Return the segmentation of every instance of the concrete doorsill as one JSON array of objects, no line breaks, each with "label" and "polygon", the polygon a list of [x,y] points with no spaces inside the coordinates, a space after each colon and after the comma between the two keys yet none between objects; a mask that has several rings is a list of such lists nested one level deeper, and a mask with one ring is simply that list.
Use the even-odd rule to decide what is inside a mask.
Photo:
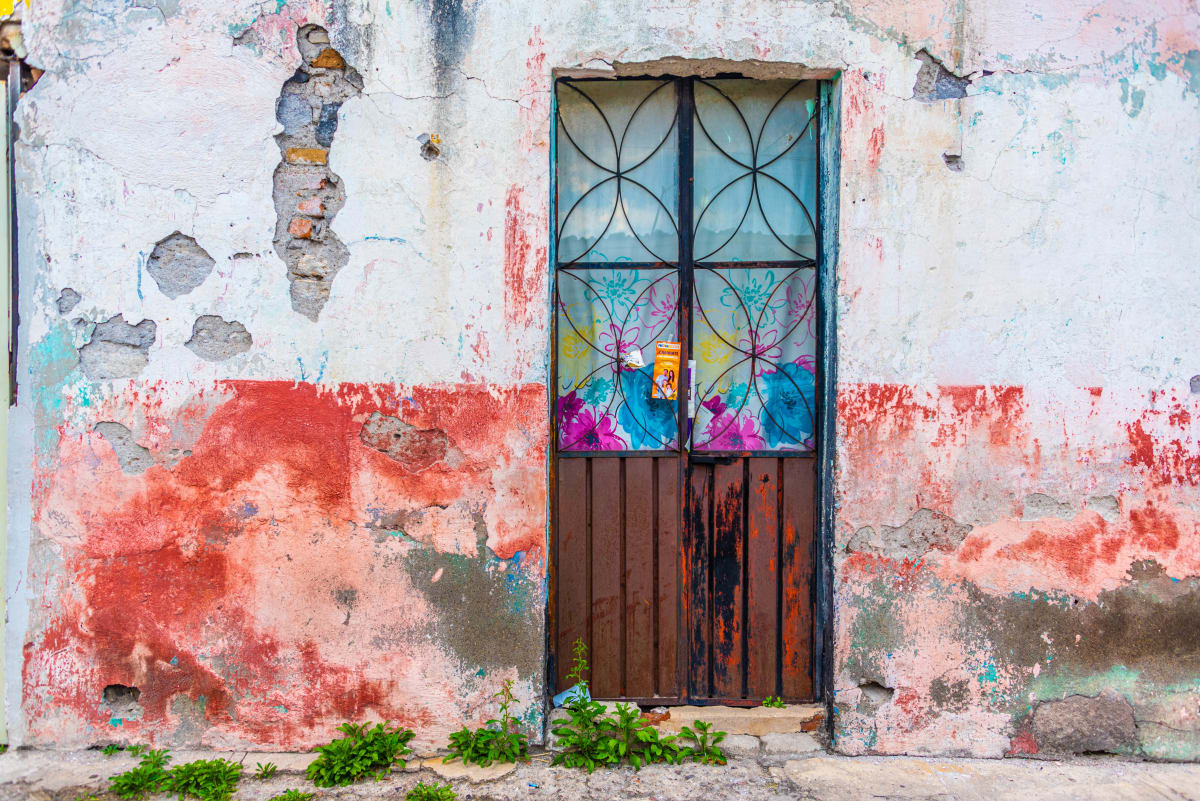
[{"label": "concrete doorsill", "polygon": [[660,732],[676,734],[683,725],[694,726],[695,720],[702,720],[713,724],[714,730],[723,731],[730,735],[749,735],[759,737],[770,734],[810,733],[818,730],[823,724],[825,711],[822,704],[795,704],[780,708],[757,707],[745,708],[722,706],[676,706],[668,708],[669,718],[653,723]]}]

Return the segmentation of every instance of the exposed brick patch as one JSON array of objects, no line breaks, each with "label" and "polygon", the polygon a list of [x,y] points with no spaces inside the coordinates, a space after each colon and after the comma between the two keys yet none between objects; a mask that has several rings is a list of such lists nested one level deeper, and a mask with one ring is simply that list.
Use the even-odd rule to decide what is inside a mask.
[{"label": "exposed brick patch", "polygon": [[285,84],[276,108],[277,119],[284,131],[276,137],[283,158],[274,175],[274,198],[277,216],[275,250],[287,266],[292,308],[315,322],[328,299],[331,282],[350,257],[346,247],[329,227],[346,200],[340,179],[328,168],[329,150],[337,129],[339,109],[344,101],[360,94],[362,79],[329,44],[326,30],[316,26],[305,26],[296,34],[303,64]]}]

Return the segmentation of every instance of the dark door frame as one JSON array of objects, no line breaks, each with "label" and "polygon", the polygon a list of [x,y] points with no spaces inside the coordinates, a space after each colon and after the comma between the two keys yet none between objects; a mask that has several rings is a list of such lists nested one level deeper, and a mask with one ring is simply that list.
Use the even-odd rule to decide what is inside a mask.
[{"label": "dark door frame", "polygon": [[[832,727],[834,686],[833,681],[833,567],[837,393],[837,275],[839,228],[841,107],[841,72],[818,71],[812,75],[795,77],[819,79],[818,139],[817,314],[819,337],[816,422],[817,440],[816,455],[817,486],[813,578],[813,691],[818,702],[827,706],[826,725]],[[551,689],[555,672],[554,636],[556,581],[554,560],[556,479],[557,437],[553,421],[557,397],[556,376],[556,308],[557,238],[551,231],[548,253],[548,332],[547,415],[552,433],[548,447],[547,602],[545,622],[546,664],[546,687]],[[552,79],[549,121],[549,220],[552,227],[556,222],[557,95],[558,75]],[[690,347],[690,318],[685,314],[680,316],[680,331]],[[692,292],[690,270],[685,278],[681,272],[680,297]],[[687,460],[680,457],[680,486],[686,485]],[[679,203],[691,205],[691,198],[681,181]],[[690,244],[681,242],[681,261]],[[686,74],[668,76],[660,74],[652,77],[693,77]]]}]

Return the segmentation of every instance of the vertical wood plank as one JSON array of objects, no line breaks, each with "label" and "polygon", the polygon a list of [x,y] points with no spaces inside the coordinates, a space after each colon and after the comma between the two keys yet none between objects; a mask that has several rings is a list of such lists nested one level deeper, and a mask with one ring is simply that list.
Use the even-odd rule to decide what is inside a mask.
[{"label": "vertical wood plank", "polygon": [[689,696],[693,699],[711,698],[709,647],[711,636],[709,608],[709,595],[710,491],[711,466],[692,463],[689,470],[686,505],[688,524],[684,533],[687,539],[688,560],[682,577],[687,598],[688,621],[687,665],[686,676]]},{"label": "vertical wood plank", "polygon": [[587,460],[578,458],[558,459],[556,488],[555,573],[556,596],[555,619],[555,692],[565,689],[564,679],[571,666],[572,645],[577,638],[587,639],[587,621],[591,606],[587,595]]},{"label": "vertical wood plank", "polygon": [[783,618],[781,632],[783,639],[782,691],[785,698],[792,700],[809,700],[813,699],[812,666],[813,612],[812,605],[812,566],[815,523],[815,460],[810,458],[789,458],[783,460],[782,580],[782,600]]},{"label": "vertical wood plank", "polygon": [[743,592],[745,525],[744,482],[744,461],[736,458],[731,464],[714,465],[713,495],[712,570],[712,672],[714,698],[742,698],[744,673],[743,646],[744,625]]},{"label": "vertical wood plank", "polygon": [[655,460],[657,492],[657,521],[655,603],[656,672],[657,676],[655,691],[658,696],[677,697],[681,694],[678,636],[680,602],[679,589],[679,570],[682,559],[679,531],[680,515],[679,458],[668,457]]},{"label": "vertical wood plank", "polygon": [[750,458],[748,468],[749,477],[746,543],[747,579],[747,697],[760,701],[767,696],[778,693],[778,647],[779,567],[778,563],[779,529],[779,487],[778,478],[779,460],[772,458]]},{"label": "vertical wood plank", "polygon": [[654,457],[631,457],[626,459],[625,474],[625,557],[624,572],[626,592],[625,627],[625,696],[645,699],[654,695],[655,659],[654,610],[655,599],[654,576],[655,557],[654,528]]},{"label": "vertical wood plank", "polygon": [[591,668],[591,693],[600,698],[621,698],[621,617],[623,613],[621,598],[621,504],[620,457],[599,457],[590,460],[592,465],[591,540],[592,595],[591,599],[592,639],[588,656]]}]

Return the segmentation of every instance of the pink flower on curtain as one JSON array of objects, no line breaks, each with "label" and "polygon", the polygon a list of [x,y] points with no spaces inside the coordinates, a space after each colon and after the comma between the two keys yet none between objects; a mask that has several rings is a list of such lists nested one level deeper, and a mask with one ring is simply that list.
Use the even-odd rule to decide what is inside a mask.
[{"label": "pink flower on curtain", "polygon": [[609,324],[608,331],[600,333],[599,337],[603,351],[615,360],[619,360],[622,355],[636,348],[640,329],[636,326],[632,326],[622,331],[620,327],[614,324]]},{"label": "pink flower on curtain", "polygon": [[780,334],[779,329],[771,328],[771,329],[752,331],[749,336],[740,338],[737,345],[744,353],[754,355],[758,360],[755,365],[755,375],[760,375],[768,369],[775,369],[768,363],[778,361],[782,356],[782,344],[779,340]]},{"label": "pink flower on curtain", "polygon": [[706,435],[711,438],[705,447],[710,450],[753,450],[765,448],[765,442],[759,432],[757,421],[749,415],[735,419],[727,412],[714,418],[706,428]]},{"label": "pink flower on curtain", "polygon": [[816,361],[814,356],[810,354],[803,354],[793,361],[794,363],[806,371],[815,375],[816,371]]},{"label": "pink flower on curtain", "polygon": [[561,439],[563,447],[572,450],[622,450],[628,447],[626,443],[617,432],[614,419],[611,415],[596,415],[592,409],[584,409],[569,422],[564,421],[561,425]]}]

